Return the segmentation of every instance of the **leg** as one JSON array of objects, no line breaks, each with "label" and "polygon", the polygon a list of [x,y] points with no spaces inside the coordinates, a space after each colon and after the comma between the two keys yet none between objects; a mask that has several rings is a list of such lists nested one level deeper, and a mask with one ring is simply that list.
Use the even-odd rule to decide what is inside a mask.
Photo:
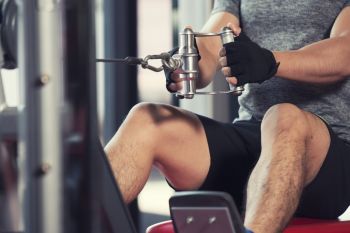
[{"label": "leg", "polygon": [[256,233],[281,232],[293,215],[298,205],[303,188],[315,178],[327,154],[330,142],[330,138],[328,130],[323,121],[313,114],[305,112],[290,104],[282,104],[271,107],[266,114],[263,120],[261,128],[262,134],[262,151],[258,162],[252,173],[248,183],[246,215],[245,220],[245,225]]},{"label": "leg", "polygon": [[132,109],[124,122],[118,131],[105,148],[108,158],[125,201],[129,202],[136,197],[143,187],[149,175],[152,165],[154,165],[160,169],[174,187],[181,189],[196,189],[202,184],[209,170],[210,160],[208,145],[203,127],[197,116],[189,112],[173,107],[165,105],[145,104],[139,104]]}]

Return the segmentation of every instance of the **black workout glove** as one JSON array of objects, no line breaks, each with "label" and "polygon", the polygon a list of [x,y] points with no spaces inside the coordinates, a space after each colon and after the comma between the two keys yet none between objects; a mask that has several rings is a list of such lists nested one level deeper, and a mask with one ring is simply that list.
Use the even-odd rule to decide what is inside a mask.
[{"label": "black workout glove", "polygon": [[[170,92],[172,93],[177,92],[172,90],[169,87],[171,83],[175,83],[171,78],[174,71],[169,69],[166,67],[164,67],[164,72],[166,80],[166,89]],[[176,47],[167,53],[171,54],[169,55],[172,56],[177,53],[178,53],[179,47]],[[201,58],[201,57],[199,53],[199,50],[195,39],[194,41],[194,45],[198,52],[198,62]]]},{"label": "black workout glove", "polygon": [[227,65],[231,71],[231,76],[237,77],[237,86],[243,85],[247,83],[261,83],[266,80],[272,77],[276,74],[279,65],[276,61],[272,52],[266,49],[262,48],[257,44],[252,41],[244,34],[240,32],[240,35],[235,38],[235,42],[232,42],[224,45],[226,52]]}]

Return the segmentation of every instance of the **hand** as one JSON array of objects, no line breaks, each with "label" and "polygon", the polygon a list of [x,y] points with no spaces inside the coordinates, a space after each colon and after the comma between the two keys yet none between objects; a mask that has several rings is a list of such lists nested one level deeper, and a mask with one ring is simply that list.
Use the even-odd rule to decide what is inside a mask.
[{"label": "hand", "polygon": [[164,70],[164,72],[166,80],[166,88],[170,93],[174,93],[180,91],[182,88],[182,79],[180,79],[179,74],[181,73],[181,69],[171,70],[165,67]]},{"label": "hand", "polygon": [[[164,72],[166,80],[166,88],[169,92],[174,93],[182,89],[182,81],[179,76],[180,72],[181,74],[181,69],[173,70],[171,70],[166,67],[164,67]],[[172,56],[178,52],[179,48],[177,47],[168,52],[169,53],[171,57]],[[199,50],[195,39],[194,41],[194,45],[198,52],[198,62],[201,58],[201,57],[199,53]]]},{"label": "hand", "polygon": [[226,80],[232,84],[240,86],[249,83],[261,83],[266,80],[272,77],[276,74],[278,67],[279,63],[277,63],[272,52],[266,49],[262,48],[257,44],[252,41],[245,34],[241,33],[235,39],[235,41],[224,45],[224,47],[219,51],[220,59],[219,61],[222,67],[222,73],[227,77]]},{"label": "hand", "polygon": [[[169,92],[173,93],[176,92],[181,89],[181,81],[178,74],[178,70],[172,70],[164,66],[164,73],[166,80],[166,88]],[[177,47],[168,52],[169,53],[171,57],[172,56],[178,52],[179,48]]]}]

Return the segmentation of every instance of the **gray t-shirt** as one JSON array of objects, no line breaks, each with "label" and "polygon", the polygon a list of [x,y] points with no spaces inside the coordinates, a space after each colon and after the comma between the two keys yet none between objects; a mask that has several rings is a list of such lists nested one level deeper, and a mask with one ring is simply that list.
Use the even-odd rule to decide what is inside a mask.
[{"label": "gray t-shirt", "polygon": [[[350,0],[248,0],[216,0],[213,9],[213,14],[220,11],[227,11],[237,16],[240,20],[241,26],[244,32],[255,42],[266,49],[282,51],[298,49],[306,45],[329,37],[330,30],[337,16],[343,8],[350,5]],[[307,111],[309,111],[320,116],[329,124],[339,137],[350,143],[350,77],[344,80],[335,84],[329,84],[325,86],[303,83],[274,77],[260,84],[246,84],[244,93],[239,98],[240,109],[239,110],[239,120],[244,120],[253,118],[261,120],[268,108],[279,103],[292,103]]]}]

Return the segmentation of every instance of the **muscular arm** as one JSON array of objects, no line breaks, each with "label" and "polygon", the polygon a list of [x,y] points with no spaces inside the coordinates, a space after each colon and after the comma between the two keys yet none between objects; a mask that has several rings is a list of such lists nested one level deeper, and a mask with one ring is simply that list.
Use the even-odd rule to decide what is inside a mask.
[{"label": "muscular arm", "polygon": [[[199,80],[197,84],[198,88],[202,88],[209,84],[212,80],[216,71],[220,68],[218,63],[219,59],[219,51],[222,47],[222,45],[219,37],[203,37],[201,38],[197,38],[197,43],[199,51],[200,51],[201,59],[199,63],[200,73],[201,78]],[[240,31],[239,25],[239,21],[237,17],[229,13],[224,12],[220,12],[212,15],[204,26],[201,31],[204,32],[219,32],[222,27],[226,26],[230,21],[232,29],[236,32]]]},{"label": "muscular arm", "polygon": [[350,20],[350,7],[345,7],[337,18],[331,31],[330,38],[309,45],[294,51],[281,52],[277,51],[273,52],[276,60],[280,62],[280,65],[276,76],[292,80],[314,83],[329,83],[338,81],[350,75],[350,28],[349,24]]}]

